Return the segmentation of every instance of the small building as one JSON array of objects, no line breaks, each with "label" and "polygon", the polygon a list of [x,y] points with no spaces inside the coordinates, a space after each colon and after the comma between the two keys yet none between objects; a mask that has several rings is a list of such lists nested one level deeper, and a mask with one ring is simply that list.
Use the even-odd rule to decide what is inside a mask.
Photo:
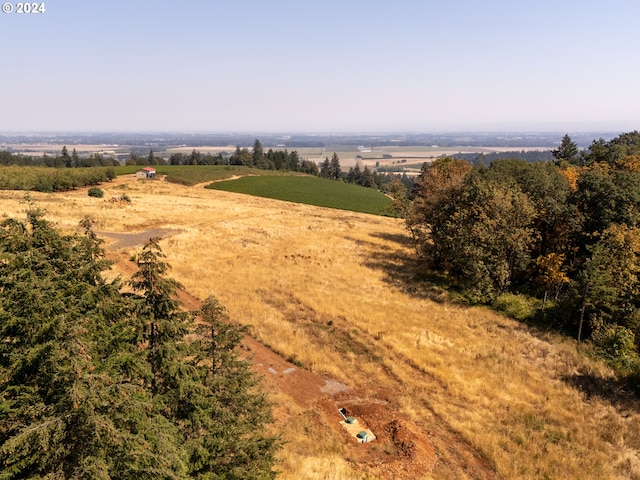
[{"label": "small building", "polygon": [[146,167],[141,169],[137,170],[136,174],[136,178],[149,179],[154,179],[156,175],[156,170],[150,167]]}]

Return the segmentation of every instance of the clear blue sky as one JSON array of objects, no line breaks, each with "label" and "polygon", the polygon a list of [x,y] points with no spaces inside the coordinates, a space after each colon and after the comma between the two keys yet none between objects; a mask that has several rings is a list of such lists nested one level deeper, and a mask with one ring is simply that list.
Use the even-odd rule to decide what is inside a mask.
[{"label": "clear blue sky", "polygon": [[0,14],[0,131],[158,131],[345,132],[545,130],[552,131],[640,130],[640,0],[365,0],[184,0],[49,0],[44,14]]}]

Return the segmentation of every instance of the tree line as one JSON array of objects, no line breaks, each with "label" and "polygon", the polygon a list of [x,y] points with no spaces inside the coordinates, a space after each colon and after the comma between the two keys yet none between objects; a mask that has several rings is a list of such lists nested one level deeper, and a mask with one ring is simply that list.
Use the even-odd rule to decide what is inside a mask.
[{"label": "tree line", "polygon": [[500,152],[480,153],[457,153],[451,156],[454,158],[462,159],[472,164],[483,164],[488,167],[494,160],[506,160],[514,158],[517,158],[525,160],[529,162],[552,161],[554,157],[551,150],[523,150],[519,151]]},{"label": "tree line", "polygon": [[0,190],[18,190],[37,191],[49,193],[66,191],[88,186],[94,186],[113,179],[116,177],[115,167],[65,168],[6,166],[0,169]]},{"label": "tree line", "polygon": [[331,159],[327,158],[323,161],[317,174],[323,178],[354,184],[383,191],[389,191],[389,186],[393,181],[398,182],[405,187],[407,193],[410,192],[413,185],[413,181],[406,174],[380,173],[375,169],[371,169],[367,166],[361,168],[359,163],[349,169],[346,173],[342,171],[338,155],[334,152]]},{"label": "tree line", "polygon": [[636,131],[620,135],[610,141],[596,140],[582,152],[567,134],[557,149],[553,150],[553,161],[532,163],[515,159],[493,160],[489,166],[479,164],[473,165],[462,159],[444,158],[424,165],[414,187],[414,200],[397,190],[395,205],[404,218],[417,250],[429,271],[443,273],[472,301],[493,305],[506,295],[518,295],[540,299],[538,317],[576,336],[579,342],[587,338],[600,347],[603,355],[624,374],[637,374],[639,369],[638,350],[640,341],[640,133]]},{"label": "tree line", "polygon": [[119,165],[118,161],[110,157],[106,157],[98,153],[94,153],[87,157],[82,157],[76,153],[75,147],[70,154],[64,145],[59,155],[52,156],[44,154],[40,157],[35,157],[15,154],[5,151],[0,151],[0,165],[7,166],[37,166],[42,167],[65,168],[95,167],[100,166],[115,166]]},{"label": "tree line", "polygon": [[[269,149],[266,153],[260,141],[256,139],[251,150],[237,146],[234,152],[230,155],[203,153],[194,148],[189,154],[179,152],[171,154],[168,160],[158,156],[151,149],[146,156],[131,152],[124,164],[129,165],[229,165],[246,166],[260,169],[298,172],[385,191],[387,185],[394,180],[400,180],[410,190],[413,180],[405,174],[381,173],[366,166],[362,169],[358,163],[347,172],[342,171],[338,155],[334,152],[331,159],[327,158],[319,165],[313,161],[301,158],[297,151],[277,150]],[[0,152],[0,165],[9,166],[34,166],[60,168],[73,168],[97,166],[110,166],[119,165],[118,161],[112,158],[106,158],[99,154],[93,154],[88,157],[80,157],[74,148],[70,154],[65,145],[58,156],[31,157],[13,154],[5,151]],[[43,186],[35,186],[28,189],[48,192],[66,190],[65,182],[52,182],[55,184],[48,187],[51,175],[44,175]],[[73,188],[80,186],[95,185],[95,183],[82,183],[72,182]]]},{"label": "tree line", "polygon": [[47,222],[39,211],[29,208],[26,221],[5,218],[0,225],[0,453],[0,479],[45,478],[138,479],[274,478],[273,463],[280,440],[263,429],[271,420],[270,406],[247,362],[239,358],[236,350],[246,330],[230,321],[226,309],[213,297],[209,297],[198,312],[184,312],[176,298],[177,283],[166,275],[169,267],[156,239],[149,240],[136,259],[138,270],[129,282],[105,280],[102,274],[110,266],[87,218],[82,222],[82,234],[62,235]]},{"label": "tree line", "polygon": [[297,151],[277,150],[269,149],[266,153],[260,141],[256,139],[251,150],[237,146],[234,152],[230,155],[224,155],[220,152],[213,156],[211,153],[203,154],[195,149],[188,155],[181,153],[173,153],[169,159],[169,165],[232,165],[252,167],[267,170],[277,170],[299,172],[318,175],[318,166],[312,161],[301,159]]}]

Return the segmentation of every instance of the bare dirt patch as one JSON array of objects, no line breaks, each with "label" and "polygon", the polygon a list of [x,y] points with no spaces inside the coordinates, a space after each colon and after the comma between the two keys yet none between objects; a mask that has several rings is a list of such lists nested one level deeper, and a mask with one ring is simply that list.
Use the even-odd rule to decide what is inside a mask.
[{"label": "bare dirt patch", "polygon": [[167,238],[181,232],[180,230],[165,228],[155,228],[136,233],[120,232],[111,232],[97,231],[96,234],[101,237],[105,237],[110,240],[109,247],[115,249],[131,248],[140,247],[147,243],[150,239],[158,237],[163,238]]}]

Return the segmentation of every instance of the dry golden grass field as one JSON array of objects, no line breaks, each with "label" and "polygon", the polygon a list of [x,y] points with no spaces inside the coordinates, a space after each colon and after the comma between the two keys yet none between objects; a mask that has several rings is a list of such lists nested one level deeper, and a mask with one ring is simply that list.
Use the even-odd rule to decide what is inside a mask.
[{"label": "dry golden grass field", "polygon": [[[74,230],[85,214],[94,218],[99,233],[141,233],[160,228],[167,237],[160,243],[172,268],[171,275],[182,283],[192,304],[213,293],[229,310],[234,320],[251,325],[252,338],[243,344],[275,405],[276,428],[287,442],[280,455],[280,479],[433,478],[437,479],[492,478],[517,479],[640,479],[640,414],[638,402],[619,389],[606,368],[577,353],[575,343],[550,333],[542,333],[483,308],[457,307],[436,291],[410,283],[416,263],[401,220],[308,206],[156,181],[136,181],[131,175],[104,186],[106,199],[88,198],[86,189],[60,194],[31,194],[34,205],[47,210],[46,218],[66,230]],[[116,270],[128,275],[133,268],[129,258],[139,250],[140,237],[122,237],[122,244],[104,234],[109,255],[118,261]],[[360,444],[339,426],[341,406],[368,426],[378,438],[371,443]],[[0,192],[3,214],[23,216],[25,208],[22,192]],[[113,203],[105,200],[126,193],[132,204]]]}]

